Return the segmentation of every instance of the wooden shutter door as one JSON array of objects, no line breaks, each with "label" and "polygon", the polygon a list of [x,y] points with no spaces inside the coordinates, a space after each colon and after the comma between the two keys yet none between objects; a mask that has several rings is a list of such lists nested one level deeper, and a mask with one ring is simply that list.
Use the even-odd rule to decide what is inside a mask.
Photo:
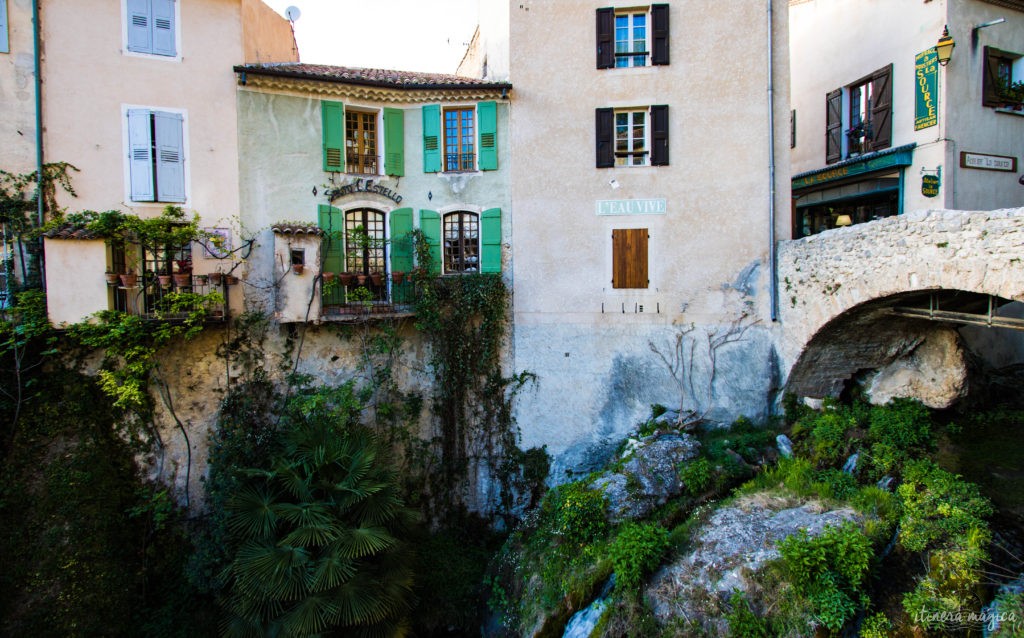
[{"label": "wooden shutter door", "polygon": [[321,103],[322,119],[323,151],[323,171],[328,172],[343,172],[345,159],[344,148],[344,108],[343,103],[324,101]]},{"label": "wooden shutter door", "polygon": [[425,173],[438,173],[441,169],[440,128],[441,118],[439,105],[424,105],[422,109],[423,143],[423,169]]},{"label": "wooden shutter door", "polygon": [[153,168],[151,114],[148,110],[128,110],[128,117],[130,191],[132,201],[154,201],[155,197]]},{"label": "wooden shutter door", "polygon": [[384,118],[385,140],[385,174],[392,176],[404,176],[404,110],[389,108],[385,108],[383,112]]},{"label": "wooden shutter door", "polygon": [[185,202],[185,185],[183,135],[183,117],[179,114],[158,112],[153,114],[155,139],[155,149],[157,154],[156,169],[156,180],[157,200],[167,202]]},{"label": "wooden shutter door", "polygon": [[837,89],[827,95],[826,104],[826,164],[838,162],[842,155],[842,89]]},{"label": "wooden shutter door", "polygon": [[876,72],[872,79],[872,98],[871,113],[872,121],[871,125],[872,135],[870,150],[879,150],[889,148],[892,142],[892,64]]},{"label": "wooden shutter door", "polygon": [[496,103],[492,101],[478,103],[477,108],[479,136],[479,146],[478,167],[481,171],[498,169],[497,144],[497,128]]},{"label": "wooden shutter door", "polygon": [[343,215],[341,210],[322,204],[318,206],[318,220],[320,229],[324,231],[322,243],[322,253],[323,259],[322,272],[332,272],[337,273],[345,271],[343,237]]},{"label": "wooden shutter door", "polygon": [[174,0],[152,0],[152,32],[153,54],[172,56],[176,56],[175,37],[175,19]]},{"label": "wooden shutter door", "polygon": [[401,208],[391,212],[389,217],[390,231],[390,252],[391,272],[397,271],[408,272],[413,269],[413,248],[410,234],[413,229],[413,208]]},{"label": "wooden shutter door", "polygon": [[612,233],[613,249],[613,270],[612,287],[618,289],[644,289],[648,287],[648,231],[645,227],[641,229],[614,229]]},{"label": "wooden shutter door", "polygon": [[481,273],[501,273],[501,208],[487,209],[481,215]]},{"label": "wooden shutter door", "polygon": [[1001,106],[1002,102],[999,97],[999,83],[998,68],[999,58],[991,48],[986,46],[984,49],[984,66],[983,79],[982,102],[983,106],[994,107]]},{"label": "wooden shutter door", "polygon": [[656,105],[651,107],[652,145],[651,164],[655,166],[665,166],[669,165],[669,130],[668,105]]},{"label": "wooden shutter door", "polygon": [[152,39],[150,0],[127,0],[127,20],[128,40],[127,45],[129,52],[152,53]]},{"label": "wooden shutter door", "polygon": [[599,8],[596,14],[597,26],[596,47],[597,69],[613,68],[615,66],[614,45],[614,8]]},{"label": "wooden shutter door", "polygon": [[596,167],[600,168],[613,167],[615,163],[614,150],[614,111],[610,108],[597,108],[596,113]]},{"label": "wooden shutter door", "polygon": [[428,245],[431,259],[430,269],[430,273],[438,276],[441,272],[442,262],[441,243],[441,222],[439,212],[428,210],[420,210],[420,229]]},{"label": "wooden shutter door", "polygon": [[652,65],[669,65],[669,5],[665,4],[656,4],[651,6],[652,30]]}]

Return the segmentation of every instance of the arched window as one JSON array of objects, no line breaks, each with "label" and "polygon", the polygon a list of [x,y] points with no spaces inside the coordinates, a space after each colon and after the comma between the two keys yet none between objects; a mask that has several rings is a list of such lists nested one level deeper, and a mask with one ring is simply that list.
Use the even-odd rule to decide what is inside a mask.
[{"label": "arched window", "polygon": [[480,271],[480,238],[479,215],[469,212],[460,211],[445,214],[443,218],[443,250],[444,274],[465,273],[474,273]]},{"label": "arched window", "polygon": [[383,212],[371,209],[356,209],[345,212],[345,255],[346,271],[357,274],[385,273],[385,216]]}]

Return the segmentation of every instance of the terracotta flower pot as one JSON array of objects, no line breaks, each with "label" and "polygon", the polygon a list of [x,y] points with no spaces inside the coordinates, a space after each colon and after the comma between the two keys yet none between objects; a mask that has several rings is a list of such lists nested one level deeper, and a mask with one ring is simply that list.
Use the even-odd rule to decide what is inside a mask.
[{"label": "terracotta flower pot", "polygon": [[224,275],[223,278],[225,284],[230,285],[235,285],[239,283],[239,278],[233,275]]},{"label": "terracotta flower pot", "polygon": [[370,278],[374,286],[381,286],[383,282],[383,274],[374,272],[376,273],[371,273]]},{"label": "terracotta flower pot", "polygon": [[121,274],[119,277],[121,282],[123,286],[129,288],[137,286],[137,274]]},{"label": "terracotta flower pot", "polygon": [[194,275],[193,279],[195,284],[201,286],[206,286],[208,283],[208,275]]},{"label": "terracotta flower pot", "polygon": [[304,266],[303,264],[293,264],[292,267],[294,274],[299,275],[303,274]]},{"label": "terracotta flower pot", "polygon": [[187,287],[191,285],[191,281],[192,277],[190,273],[177,273],[173,275],[174,282],[177,287]]},{"label": "terracotta flower pot", "polygon": [[105,273],[104,278],[105,276],[106,283],[112,285],[116,285],[120,280],[119,274],[115,273]]},{"label": "terracotta flower pot", "polygon": [[391,275],[393,283],[397,284],[401,284],[404,278],[404,271],[393,271]]},{"label": "terracotta flower pot", "polygon": [[342,285],[347,286],[351,285],[356,281],[356,277],[353,273],[344,272],[339,274],[339,279]]},{"label": "terracotta flower pot", "polygon": [[218,272],[214,272],[209,274],[209,279],[212,284],[217,285],[221,284],[222,277],[222,273]]},{"label": "terracotta flower pot", "polygon": [[367,276],[363,274],[358,274],[357,276],[356,274],[356,279],[357,283],[361,286],[365,285],[367,280]]},{"label": "terracotta flower pot", "polygon": [[172,281],[172,275],[156,275],[160,286],[165,288],[170,286]]},{"label": "terracotta flower pot", "polygon": [[322,272],[323,281],[326,283],[332,282],[335,278],[335,273],[327,271]]}]

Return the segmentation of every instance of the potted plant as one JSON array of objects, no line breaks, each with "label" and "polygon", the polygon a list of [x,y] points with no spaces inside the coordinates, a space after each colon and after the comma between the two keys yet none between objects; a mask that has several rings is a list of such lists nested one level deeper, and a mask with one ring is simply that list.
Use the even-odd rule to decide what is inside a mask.
[{"label": "potted plant", "polygon": [[356,281],[359,286],[365,286],[367,280],[367,276],[361,273],[356,275]]},{"label": "potted plant", "polygon": [[295,275],[300,275],[302,274],[304,269],[304,265],[299,263],[295,263],[297,264],[292,264],[292,269]]},{"label": "potted plant", "polygon": [[334,281],[335,277],[335,273],[328,271],[323,271],[322,274],[323,281],[326,283],[330,283]]},{"label": "potted plant", "polygon": [[1017,81],[1015,82],[1000,78],[996,90],[997,95],[1003,102],[1004,108],[1011,108],[1015,110],[1021,110],[1024,105],[1024,81]]},{"label": "potted plant", "polygon": [[230,274],[224,274],[223,277],[224,283],[228,285],[235,285],[239,283],[238,277]]},{"label": "potted plant", "polygon": [[130,288],[137,286],[137,275],[130,268],[126,273],[118,275],[121,281],[123,287]]},{"label": "potted plant", "polygon": [[397,270],[393,270],[391,274],[393,283],[397,284],[401,284],[404,278],[404,271]]},{"label": "potted plant", "polygon": [[200,275],[194,275],[193,278],[194,283],[199,286],[206,286],[208,283],[208,275],[204,274]]},{"label": "potted plant", "polygon": [[172,276],[165,274],[158,274],[157,277],[160,287],[166,288],[170,286],[172,281]]},{"label": "potted plant", "polygon": [[214,285],[220,285],[222,278],[222,272],[213,272],[209,274],[209,281]]},{"label": "potted plant", "polygon": [[370,274],[370,278],[373,285],[378,287],[382,285],[383,281],[383,277],[382,273],[376,271]]},{"label": "potted plant", "polygon": [[180,288],[187,287],[191,285],[191,272],[179,272],[172,275],[174,280],[175,285]]},{"label": "potted plant", "polygon": [[118,273],[110,272],[112,271],[107,271],[104,275],[107,285],[115,285],[120,282],[120,277]]},{"label": "potted plant", "polygon": [[356,278],[356,274],[349,272],[341,272],[339,276],[340,283],[345,286],[351,285],[355,282]]}]

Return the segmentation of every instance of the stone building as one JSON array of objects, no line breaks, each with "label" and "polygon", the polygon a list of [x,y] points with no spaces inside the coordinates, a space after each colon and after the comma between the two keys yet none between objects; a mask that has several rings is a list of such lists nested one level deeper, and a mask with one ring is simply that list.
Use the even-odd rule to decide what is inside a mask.
[{"label": "stone building", "polygon": [[[8,52],[0,45],[0,92],[5,114],[0,130],[4,169],[19,172],[35,171],[36,149],[44,162],[69,162],[79,170],[72,175],[77,198],[60,193],[59,204],[71,212],[117,210],[146,217],[157,215],[168,204],[182,207],[188,216],[199,213],[202,225],[225,238],[224,246],[238,245],[239,186],[237,128],[232,64],[297,60],[298,55],[289,24],[259,0],[206,0],[198,3],[173,0],[55,0],[43,3],[9,0],[0,4],[9,23],[5,26]],[[184,268],[199,274],[230,268],[222,255],[200,246],[173,247],[173,255],[152,255],[129,246],[122,249],[81,233],[57,233],[45,240],[46,273],[50,318],[56,324],[76,322],[97,311],[112,308],[145,313],[162,293],[155,274],[163,269],[169,275]],[[39,11],[41,93],[34,92],[34,25],[31,6]],[[140,278],[135,286],[107,283],[103,272],[126,273],[130,270]],[[237,293],[230,300],[237,309],[242,301]],[[204,287],[192,281],[190,289],[205,291]]]},{"label": "stone building", "polygon": [[554,480],[563,480],[566,471],[584,470],[659,402],[726,423],[742,414],[756,418],[768,412],[773,390],[771,259],[773,241],[788,236],[788,84],[786,2],[743,2],[630,4],[591,0],[547,1],[481,2],[480,30],[460,72],[488,79],[512,79],[516,89],[511,114],[512,277],[514,286],[513,368],[538,374],[537,389],[520,401],[517,416],[525,446],[544,444],[555,457]]},{"label": "stone building", "polygon": [[[1019,164],[1024,148],[1024,3],[1017,0],[957,0],[917,3],[841,0],[790,0],[792,103],[793,234],[798,238],[827,229],[927,208],[983,210],[1024,206],[1024,174]],[[951,57],[941,62],[936,46],[947,34],[952,40]]]}]

